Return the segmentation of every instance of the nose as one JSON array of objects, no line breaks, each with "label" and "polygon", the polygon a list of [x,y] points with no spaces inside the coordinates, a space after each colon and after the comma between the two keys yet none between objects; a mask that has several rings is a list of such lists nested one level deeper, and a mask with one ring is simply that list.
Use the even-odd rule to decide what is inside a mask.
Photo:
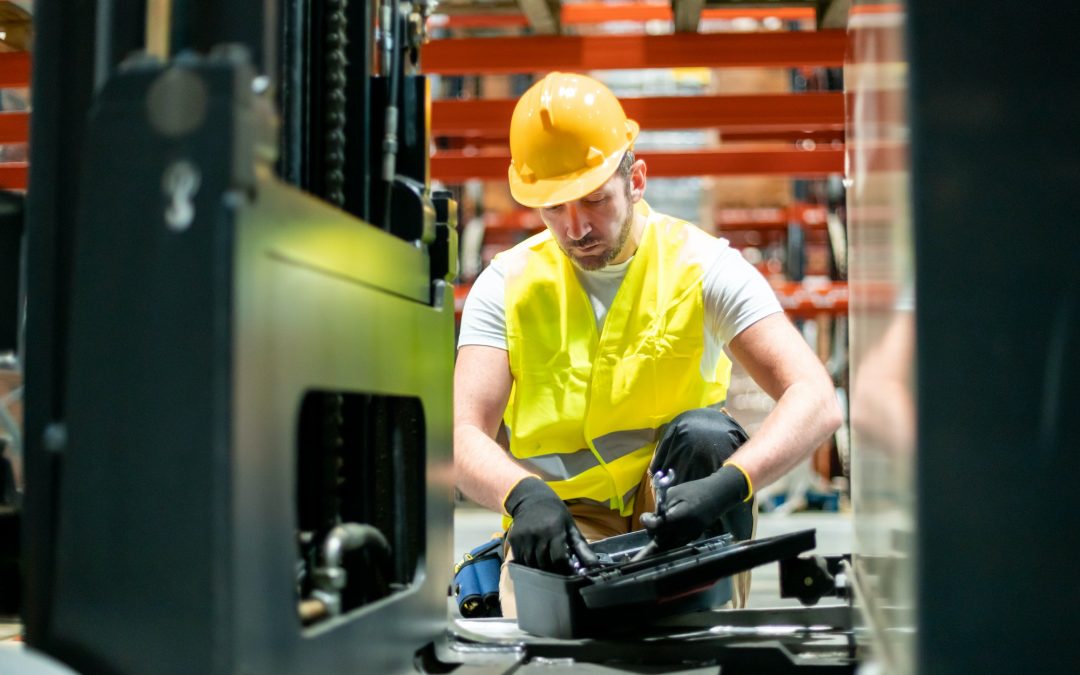
[{"label": "nose", "polygon": [[569,203],[567,206],[567,223],[566,234],[568,238],[574,241],[582,240],[592,229],[575,204]]}]

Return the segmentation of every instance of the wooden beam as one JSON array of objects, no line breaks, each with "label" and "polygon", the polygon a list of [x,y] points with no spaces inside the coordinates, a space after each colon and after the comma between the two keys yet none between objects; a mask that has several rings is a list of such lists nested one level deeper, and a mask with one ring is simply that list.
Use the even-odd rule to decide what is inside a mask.
[{"label": "wooden beam", "polygon": [[560,29],[558,12],[554,10],[548,0],[517,0],[521,10],[536,34],[545,35],[557,34]]},{"label": "wooden beam", "polygon": [[817,11],[819,28],[836,29],[846,29],[848,16],[852,4],[851,0],[826,0],[826,2],[819,3]]},{"label": "wooden beam", "polygon": [[690,33],[696,33],[698,28],[705,2],[704,0],[671,0],[673,14],[674,16],[674,28],[675,32]]},{"label": "wooden beam", "polygon": [[170,54],[170,35],[172,23],[172,0],[147,0],[146,15],[145,41],[147,53],[167,61]]}]

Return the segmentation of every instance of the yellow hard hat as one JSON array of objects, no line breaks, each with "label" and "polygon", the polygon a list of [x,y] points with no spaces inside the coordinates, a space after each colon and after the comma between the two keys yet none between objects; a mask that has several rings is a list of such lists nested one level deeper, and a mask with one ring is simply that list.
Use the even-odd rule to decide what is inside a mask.
[{"label": "yellow hard hat", "polygon": [[511,120],[510,133],[511,164],[509,168],[509,183],[512,195],[520,203],[529,207],[551,206],[578,199],[594,191],[614,174],[624,154],[639,134],[639,123],[627,118],[619,102],[608,88],[594,79],[583,75],[554,72],[549,74],[530,88],[517,103]]}]

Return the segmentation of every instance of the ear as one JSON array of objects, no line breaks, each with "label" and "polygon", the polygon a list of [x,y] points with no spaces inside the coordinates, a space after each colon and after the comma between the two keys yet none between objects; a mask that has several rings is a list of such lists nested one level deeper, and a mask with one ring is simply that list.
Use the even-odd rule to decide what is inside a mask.
[{"label": "ear", "polygon": [[644,159],[637,159],[632,165],[630,177],[630,194],[632,203],[636,203],[642,199],[645,194],[647,169]]}]

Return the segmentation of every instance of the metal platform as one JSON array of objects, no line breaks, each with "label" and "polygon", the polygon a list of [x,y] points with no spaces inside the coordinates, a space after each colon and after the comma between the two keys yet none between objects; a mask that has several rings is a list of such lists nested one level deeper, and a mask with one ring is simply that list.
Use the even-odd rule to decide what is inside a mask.
[{"label": "metal platform", "polygon": [[512,619],[457,619],[450,624],[446,643],[440,646],[434,656],[443,664],[460,664],[457,673],[481,673],[528,672],[539,667],[588,672],[677,672],[770,673],[854,673],[857,649],[850,607],[833,605],[824,607],[723,610],[695,613],[669,619],[618,638],[563,640],[537,637],[521,631]]}]

